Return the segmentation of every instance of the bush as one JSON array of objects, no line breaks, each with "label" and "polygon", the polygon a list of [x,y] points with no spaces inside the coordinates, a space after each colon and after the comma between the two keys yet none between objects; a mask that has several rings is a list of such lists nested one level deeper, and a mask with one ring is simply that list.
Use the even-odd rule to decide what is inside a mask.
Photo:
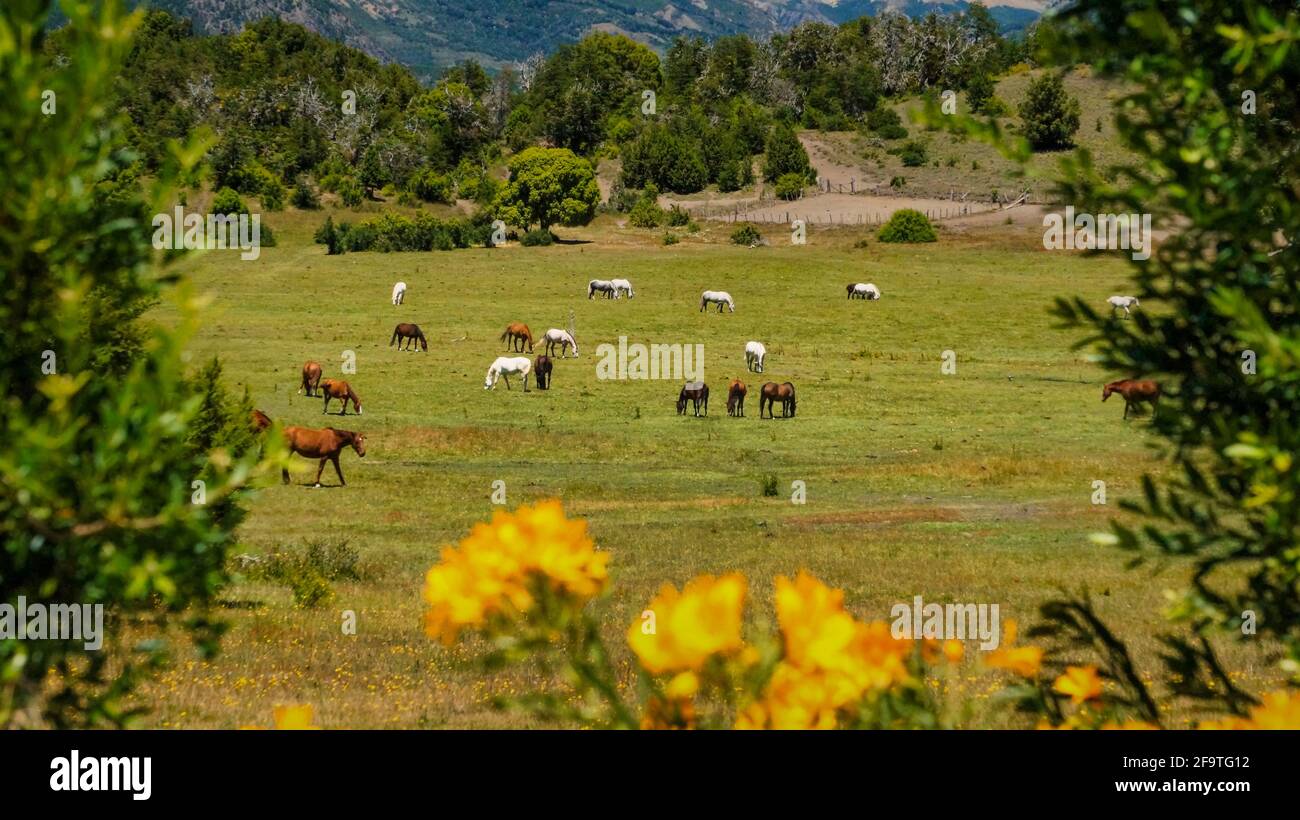
[{"label": "bush", "polygon": [[723,164],[720,169],[717,180],[717,184],[720,191],[727,192],[738,190],[749,185],[753,182],[752,162],[747,158],[742,160],[734,160]]},{"label": "bush", "polygon": [[880,242],[901,243],[935,242],[938,238],[928,218],[922,213],[913,209],[902,209],[895,212],[878,233],[877,238]]},{"label": "bush", "polygon": [[305,179],[300,179],[297,184],[291,199],[292,206],[304,210],[315,210],[320,208],[320,203],[319,198],[315,191]]},{"label": "bush", "polygon": [[793,130],[785,125],[779,124],[774,126],[766,144],[766,153],[764,163],[764,177],[769,181],[775,181],[788,174],[793,174],[810,181],[815,175],[812,169],[806,152]]},{"label": "bush", "polygon": [[902,125],[901,118],[893,108],[882,107],[868,113],[866,120],[867,128],[883,139],[889,140],[902,139],[908,137],[908,131]]},{"label": "bush", "polygon": [[805,185],[805,178],[798,174],[785,174],[776,180],[774,188],[775,194],[778,198],[788,201],[797,199],[802,196]]},{"label": "bush", "polygon": [[761,497],[774,497],[778,496],[778,478],[773,474],[766,474],[759,479]]},{"label": "bush", "polygon": [[748,246],[752,246],[757,244],[762,240],[762,236],[756,227],[749,223],[745,223],[737,228],[731,235],[731,241],[737,245]]},{"label": "bush", "polygon": [[678,205],[673,205],[668,211],[666,215],[667,225],[671,227],[680,227],[688,225],[691,222],[690,213]]},{"label": "bush", "polygon": [[632,209],[629,216],[629,221],[634,227],[647,228],[654,228],[664,224],[667,216],[664,210],[658,206],[653,198],[644,195]]},{"label": "bush", "polygon": [[554,235],[548,230],[539,228],[528,231],[523,235],[520,241],[524,247],[549,246],[553,244],[555,240]]},{"label": "bush", "polygon": [[1066,92],[1062,79],[1056,72],[1046,74],[1030,83],[1026,96],[1019,108],[1023,133],[1034,150],[1048,150],[1069,148],[1080,125],[1080,103]]},{"label": "bush", "polygon": [[335,189],[346,207],[355,207],[360,205],[364,198],[364,191],[359,181],[353,176],[344,176],[337,179]]},{"label": "bush", "polygon": [[449,176],[436,173],[431,169],[425,168],[413,174],[408,183],[409,190],[419,199],[425,202],[434,203],[450,204],[453,200],[453,183]]},{"label": "bush", "polygon": [[917,167],[924,166],[928,160],[927,146],[921,140],[913,140],[903,145],[899,152],[899,156],[902,162],[905,167]]},{"label": "bush", "polygon": [[677,244],[680,242],[680,238],[675,234],[671,232],[665,232],[663,239],[663,245],[668,246]]},{"label": "bush", "polygon": [[210,209],[213,214],[249,214],[247,206],[237,192],[231,188],[225,187],[217,192],[212,201]]},{"label": "bush", "polygon": [[335,226],[329,217],[315,236],[315,243],[327,245],[327,254],[355,251],[403,252],[414,251],[449,250],[486,243],[490,228],[472,220],[458,219],[442,220],[422,211],[413,217],[386,211],[377,217],[352,226],[345,222]]}]

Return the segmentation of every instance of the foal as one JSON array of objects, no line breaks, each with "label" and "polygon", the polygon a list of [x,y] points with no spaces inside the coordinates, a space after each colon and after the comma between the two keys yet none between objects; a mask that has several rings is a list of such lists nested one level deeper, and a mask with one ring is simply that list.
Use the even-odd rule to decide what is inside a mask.
[{"label": "foal", "polygon": [[549,356],[540,353],[535,360],[533,369],[535,382],[538,389],[543,390],[549,389],[551,385],[551,375],[553,368],[553,363]]},{"label": "foal", "polygon": [[323,414],[328,412],[328,407],[331,399],[340,399],[343,405],[340,415],[346,415],[348,402],[351,401],[357,414],[362,414],[361,403],[357,395],[346,381],[334,379],[324,379],[320,385],[324,400]]},{"label": "foal", "polygon": [[1157,382],[1150,380],[1135,380],[1127,379],[1109,383],[1104,386],[1102,398],[1104,403],[1112,393],[1119,393],[1125,400],[1125,408],[1123,418],[1126,419],[1130,408],[1137,410],[1140,402],[1146,402],[1151,405],[1153,418],[1156,411],[1157,403],[1161,393],[1161,389]]},{"label": "foal", "polygon": [[727,403],[727,411],[729,416],[744,417],[743,406],[747,391],[746,385],[738,379],[734,379],[730,382]]},{"label": "foal", "polygon": [[[320,459],[314,486],[319,488],[321,475],[327,460],[332,462],[342,486],[346,485],[339,463],[339,455],[344,447],[351,446],[360,458],[365,456],[365,438],[364,434],[327,427],[321,430],[291,426],[283,430],[285,440],[292,452],[310,458]],[[290,481],[288,468],[282,468],[282,479],[286,485]]]},{"label": "foal", "polygon": [[[390,346],[397,344],[399,350],[410,350],[413,343],[418,350],[428,352],[427,340],[418,325],[411,323],[399,323],[395,328],[390,339]],[[402,346],[405,341],[405,347]]]}]

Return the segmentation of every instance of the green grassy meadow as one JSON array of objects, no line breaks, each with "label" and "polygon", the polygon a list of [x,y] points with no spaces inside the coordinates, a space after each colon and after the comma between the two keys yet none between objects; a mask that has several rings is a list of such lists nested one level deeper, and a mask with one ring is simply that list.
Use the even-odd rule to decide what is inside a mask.
[{"label": "green grassy meadow", "polygon": [[[676,246],[662,246],[659,233],[618,228],[611,218],[560,233],[574,244],[411,254],[360,253],[329,257],[309,239],[324,213],[271,214],[280,244],[243,263],[234,251],[209,253],[181,263],[198,291],[213,296],[193,349],[194,361],[220,355],[232,385],[247,385],[258,407],[284,425],[335,426],[367,433],[368,457],[342,456],[347,487],[310,488],[315,463],[304,459],[292,485],[268,484],[251,494],[237,552],[260,553],[313,538],[346,539],[362,554],[363,579],[335,585],[333,600],[314,608],[296,608],[287,589],[243,578],[226,592],[230,630],[215,662],[185,657],[137,694],[154,727],[268,726],[273,704],[311,702],[325,727],[486,727],[527,725],[526,719],[490,708],[493,693],[520,692],[540,682],[524,671],[485,676],[475,665],[473,643],[444,650],[422,634],[420,589],[440,549],[492,514],[492,482],[505,481],[509,506],[558,497],[612,556],[612,591],[599,605],[609,640],[627,665],[623,633],[662,584],[738,569],[749,577],[752,617],[770,619],[773,577],[804,569],[845,590],[850,608],[862,619],[884,619],[899,601],[999,603],[1004,619],[1033,622],[1037,603],[1063,587],[1092,589],[1104,614],[1151,664],[1164,588],[1177,586],[1184,569],[1126,571],[1121,553],[1089,543],[1146,471],[1159,469],[1143,419],[1121,421],[1122,402],[1100,403],[1101,373],[1046,313],[1054,296],[1078,293],[1098,302],[1126,289],[1124,261],[1042,250],[1041,228],[1008,226],[942,235],[935,245],[854,247],[859,231],[813,231],[804,247],[770,233],[771,247],[744,248],[729,244],[727,226],[708,225]],[[599,381],[597,345],[628,342],[702,344],[712,399],[708,419],[676,416],[677,381]],[[549,327],[566,327],[572,310],[581,356],[556,362],[552,391],[483,390],[485,369],[505,348],[498,338],[507,323],[523,320],[539,338]],[[314,358],[335,378],[346,350],[356,351],[357,372],[347,377],[363,400],[364,416],[322,416],[320,400],[297,395],[302,362]],[[757,388],[765,380],[794,382],[800,400],[796,419],[759,420]],[[398,352],[387,343],[398,321],[416,321],[431,340],[429,353]],[[589,278],[632,279],[636,299],[586,300]],[[726,382],[736,375],[752,388],[744,419],[725,415]],[[697,311],[703,289],[728,289],[737,301],[735,314]],[[743,347],[750,338],[764,341],[769,352],[766,374],[745,374]],[[844,286],[872,281],[884,292],[880,302],[846,301]],[[970,643],[964,686],[983,705],[988,675],[976,683]],[[1228,655],[1247,679],[1265,668],[1237,650]],[[1000,712],[976,710],[970,725],[1007,725]],[[391,285],[400,278],[410,285],[404,306],[390,305]],[[1090,504],[1095,479],[1107,481],[1108,507]],[[342,611],[357,612],[357,635],[341,634]],[[807,503],[791,503],[791,481],[806,481]],[[945,349],[957,355],[956,375],[939,372]],[[762,497],[761,477],[777,477],[778,496]]]}]

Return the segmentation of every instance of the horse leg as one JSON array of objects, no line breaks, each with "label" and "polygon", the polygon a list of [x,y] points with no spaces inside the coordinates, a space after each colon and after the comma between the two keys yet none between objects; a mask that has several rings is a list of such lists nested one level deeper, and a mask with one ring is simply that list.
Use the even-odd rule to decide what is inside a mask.
[{"label": "horse leg", "polygon": [[325,394],[324,399],[324,405],[322,413],[327,415],[328,411],[328,405],[330,401],[330,396],[327,394]]},{"label": "horse leg", "polygon": [[331,458],[330,456],[341,486],[345,486],[346,482],[341,472],[339,460],[339,453],[336,452]]},{"label": "horse leg", "polygon": [[290,483],[289,471],[285,468],[282,468],[282,483],[286,485]]},{"label": "horse leg", "polygon": [[530,392],[528,388],[528,373],[525,373],[523,377],[523,389],[525,393]]},{"label": "horse leg", "polygon": [[318,466],[318,472],[315,481],[315,487],[321,487],[320,478],[323,472],[323,469],[326,463],[327,458],[320,458]]},{"label": "horse leg", "polygon": [[1124,413],[1122,418],[1126,420],[1128,415],[1130,406],[1130,402],[1126,398],[1125,404],[1125,408]]},{"label": "horse leg", "polygon": [[508,390],[511,390],[510,385],[508,375],[503,372],[502,375],[502,379],[504,380]]}]

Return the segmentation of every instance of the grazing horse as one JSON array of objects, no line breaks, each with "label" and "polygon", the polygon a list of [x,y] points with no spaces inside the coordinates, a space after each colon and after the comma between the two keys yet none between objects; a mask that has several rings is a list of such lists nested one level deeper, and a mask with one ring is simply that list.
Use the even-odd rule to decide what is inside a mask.
[{"label": "grazing horse", "polygon": [[705,290],[702,294],[700,305],[700,312],[705,311],[708,304],[718,304],[718,313],[722,313],[724,306],[729,307],[731,312],[735,313],[734,301],[729,293],[721,291],[709,291]]},{"label": "grazing horse", "polygon": [[263,432],[272,426],[272,420],[265,413],[258,409],[253,409],[250,414],[251,424],[255,431],[259,433]]},{"label": "grazing horse", "polygon": [[1140,306],[1139,301],[1137,297],[1117,295],[1113,295],[1106,300],[1112,306],[1112,317],[1116,310],[1122,309],[1126,318],[1131,316],[1130,308]]},{"label": "grazing horse", "polygon": [[507,349],[513,349],[517,352],[522,352],[523,347],[526,343],[528,353],[533,351],[533,339],[530,329],[526,324],[519,322],[513,322],[506,327],[499,339],[507,343]]},{"label": "grazing horse", "polygon": [[[321,487],[320,478],[327,460],[332,462],[342,486],[346,485],[339,463],[339,456],[344,447],[351,446],[360,458],[366,455],[364,434],[327,427],[321,430],[294,426],[290,426],[283,430],[285,440],[292,452],[308,458],[316,458],[320,459],[314,486]],[[290,481],[288,468],[282,468],[282,479],[286,485]]]},{"label": "grazing horse", "polygon": [[727,407],[728,416],[744,417],[743,407],[747,391],[745,384],[738,379],[733,379],[730,383],[728,392]]},{"label": "grazing horse", "polygon": [[768,418],[775,418],[773,407],[774,403],[779,401],[782,405],[783,411],[782,418],[795,417],[796,405],[795,390],[793,384],[788,382],[778,385],[773,382],[767,382],[762,386],[760,394],[760,418],[763,418],[764,407],[766,403]]},{"label": "grazing horse", "polygon": [[693,402],[694,415],[698,418],[701,414],[701,407],[703,407],[703,415],[707,417],[709,390],[708,385],[700,381],[686,383],[681,390],[676,406],[678,416],[686,413],[686,404],[688,400]]},{"label": "grazing horse", "polygon": [[1157,382],[1150,380],[1137,380],[1125,379],[1106,384],[1103,389],[1102,402],[1106,401],[1112,393],[1119,393],[1125,400],[1124,420],[1126,419],[1130,408],[1138,411],[1140,402],[1147,402],[1152,406],[1153,419],[1156,410],[1157,402],[1161,394],[1161,388]]},{"label": "grazing horse", "polygon": [[[390,339],[390,346],[397,344],[399,350],[410,350],[413,343],[417,351],[427,352],[428,348],[425,336],[417,324],[409,323],[399,323],[395,328]],[[405,347],[402,346],[405,341]]]},{"label": "grazing horse", "polygon": [[528,392],[528,376],[532,368],[532,362],[526,357],[503,357],[496,358],[490,367],[485,378],[485,389],[493,389],[498,379],[504,379],[508,390],[511,390],[508,375],[522,375],[524,392]]},{"label": "grazing horse", "polygon": [[326,379],[321,382],[320,388],[324,398],[323,414],[328,412],[328,405],[332,399],[339,399],[342,403],[342,409],[339,415],[346,415],[348,402],[351,401],[357,414],[362,414],[361,403],[357,395],[346,381],[337,379]]},{"label": "grazing horse", "polygon": [[631,299],[634,295],[633,287],[629,280],[625,279],[613,279],[611,282],[615,288],[615,298],[619,297],[620,293],[626,292],[627,297]]},{"label": "grazing horse", "polygon": [[762,373],[764,369],[764,362],[766,354],[766,348],[761,342],[755,341],[748,341],[745,347],[745,358],[747,367],[751,372]]},{"label": "grazing horse", "polygon": [[617,299],[619,295],[618,290],[613,282],[606,280],[593,279],[589,281],[588,299],[592,299],[597,292],[603,293],[606,298],[612,298]]},{"label": "grazing horse", "polygon": [[567,355],[567,350],[570,345],[573,349],[574,358],[578,358],[578,351],[576,340],[567,332],[558,328],[553,328],[548,330],[543,338],[545,344],[546,354],[551,355],[555,346],[559,345],[561,349],[561,359]]},{"label": "grazing horse", "polygon": [[319,389],[320,384],[323,371],[321,365],[314,361],[308,361],[303,365],[302,372],[302,385],[297,393],[306,392],[306,397],[314,397]]},{"label": "grazing horse", "polygon": [[405,282],[399,281],[394,286],[392,293],[392,304],[396,306],[403,304],[407,286]]},{"label": "grazing horse", "polygon": [[551,375],[553,367],[552,361],[549,356],[540,353],[535,360],[533,369],[536,386],[541,390],[545,390],[551,388]]},{"label": "grazing horse", "polygon": [[879,300],[881,295],[879,290],[873,283],[855,283],[847,286],[847,297],[849,300],[856,298],[868,300]]}]

